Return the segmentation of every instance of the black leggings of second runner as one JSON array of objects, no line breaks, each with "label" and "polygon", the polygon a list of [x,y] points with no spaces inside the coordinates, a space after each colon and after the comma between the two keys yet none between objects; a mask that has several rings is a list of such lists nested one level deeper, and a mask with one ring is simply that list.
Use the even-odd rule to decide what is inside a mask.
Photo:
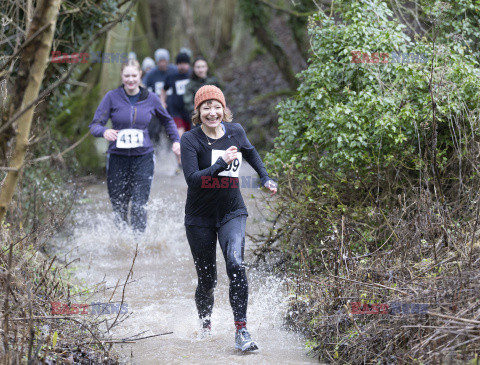
[{"label": "black leggings of second runner", "polygon": [[114,213],[116,224],[123,222],[128,223],[128,207],[131,200],[131,224],[133,229],[141,232],[145,231],[147,220],[147,213],[145,207],[148,201],[154,172],[154,159],[153,152],[144,155],[136,156],[126,156],[110,154],[107,160],[107,182],[108,190]]},{"label": "black leggings of second runner", "polygon": [[200,319],[211,316],[214,300],[214,290],[217,282],[216,259],[216,248],[217,236],[225,259],[227,272],[230,281],[229,290],[230,303],[232,307],[234,316],[234,321],[246,322],[246,315],[248,299],[248,286],[247,279],[243,262],[245,241],[246,215],[242,215],[228,221],[219,228],[212,227],[210,228],[190,225],[186,225],[186,233],[193,257],[198,277],[198,284],[195,295],[195,300]]}]

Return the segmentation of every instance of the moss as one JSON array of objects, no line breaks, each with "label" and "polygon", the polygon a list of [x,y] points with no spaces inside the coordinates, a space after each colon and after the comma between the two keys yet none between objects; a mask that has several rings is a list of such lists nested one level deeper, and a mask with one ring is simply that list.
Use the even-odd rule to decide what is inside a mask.
[{"label": "moss", "polygon": [[[62,98],[65,105],[62,112],[56,119],[56,123],[55,127],[57,132],[72,141],[77,141],[89,130],[88,128],[98,104],[102,97],[100,94],[100,83],[86,93],[84,89],[77,89],[71,96]],[[75,156],[79,164],[80,173],[86,173],[99,172],[104,165],[104,159],[99,153],[96,147],[94,137],[89,136],[74,150]]]}]

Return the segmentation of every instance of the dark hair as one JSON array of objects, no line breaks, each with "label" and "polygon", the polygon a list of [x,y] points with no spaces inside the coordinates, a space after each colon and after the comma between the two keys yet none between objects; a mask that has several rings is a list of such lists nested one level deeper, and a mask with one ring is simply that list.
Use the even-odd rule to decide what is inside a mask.
[{"label": "dark hair", "polygon": [[[207,67],[209,68],[207,60],[202,56],[197,56],[194,61],[192,65],[192,70],[191,79],[194,80],[198,80],[200,79],[196,74],[194,70],[195,64],[198,61],[205,61],[207,63]],[[207,77],[208,75],[208,70],[207,72]]]},{"label": "dark hair", "polygon": [[183,63],[190,63],[190,58],[188,54],[182,52],[178,54],[176,58],[176,64]]},{"label": "dark hair", "polygon": [[[211,104],[214,99],[210,100],[208,100],[199,105],[197,109],[195,109],[192,115],[192,121],[193,125],[197,125],[202,124],[202,122],[200,118],[200,108],[204,103]],[[231,111],[228,107],[224,107],[224,114],[222,120],[225,122],[231,122],[233,119],[233,115]]]}]

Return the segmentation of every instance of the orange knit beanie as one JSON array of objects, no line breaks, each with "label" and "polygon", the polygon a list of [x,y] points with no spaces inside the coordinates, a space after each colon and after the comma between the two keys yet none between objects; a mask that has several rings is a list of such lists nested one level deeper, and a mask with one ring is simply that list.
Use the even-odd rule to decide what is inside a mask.
[{"label": "orange knit beanie", "polygon": [[194,107],[195,111],[203,102],[210,100],[216,100],[220,102],[224,108],[226,108],[226,104],[224,95],[222,91],[217,87],[213,85],[205,85],[199,89],[195,95],[194,102]]}]

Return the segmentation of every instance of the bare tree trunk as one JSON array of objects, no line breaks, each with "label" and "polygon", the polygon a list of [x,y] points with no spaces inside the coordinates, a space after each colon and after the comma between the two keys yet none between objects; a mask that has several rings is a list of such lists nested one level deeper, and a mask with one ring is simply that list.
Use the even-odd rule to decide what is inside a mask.
[{"label": "bare tree trunk", "polygon": [[288,57],[273,33],[268,29],[269,15],[266,11],[263,3],[258,0],[240,0],[239,2],[243,17],[245,22],[250,25],[252,33],[258,40],[261,44],[270,54],[273,58],[284,78],[292,89],[296,89],[298,86],[298,81],[296,78]]},{"label": "bare tree trunk", "polygon": [[221,27],[218,51],[222,52],[230,49],[231,45],[233,24],[235,19],[236,0],[222,0],[222,4],[223,6],[222,10]]},{"label": "bare tree trunk", "polygon": [[29,33],[29,29],[30,23],[32,19],[33,7],[32,0],[27,0],[26,18],[26,31],[27,35]]},{"label": "bare tree trunk", "polygon": [[152,24],[149,4],[149,0],[139,0],[137,6],[137,18],[135,24],[139,29],[135,32],[134,36],[141,34],[146,38],[140,41],[144,44],[141,51],[147,51],[147,55],[150,55],[151,50],[155,49],[155,40],[152,31]]},{"label": "bare tree trunk", "polygon": [[255,25],[253,29],[255,35],[260,42],[267,50],[270,53],[281,72],[284,78],[287,82],[289,84],[290,88],[295,90],[298,86],[298,81],[296,78],[287,55],[286,54],[283,49],[278,42],[279,41],[274,40],[272,34],[262,25]]},{"label": "bare tree trunk", "polygon": [[[22,52],[21,63],[16,84],[14,88],[17,90],[16,95],[21,98],[21,102],[14,100],[12,114],[33,101],[38,97],[39,92],[47,65],[49,57],[61,0],[40,0],[34,12],[34,14],[26,39],[30,37],[38,30],[44,26],[50,24],[37,39],[29,44]],[[0,222],[4,219],[8,207],[13,197],[28,146],[28,142],[34,110],[34,108],[31,108],[17,120],[17,129],[15,147],[9,166],[11,169],[8,173],[1,188],[0,195]]]},{"label": "bare tree trunk", "polygon": [[[132,50],[135,21],[132,22],[125,22],[117,23],[112,29],[108,31],[103,52],[108,53],[127,53]],[[102,69],[100,77],[100,93],[102,97],[110,90],[117,87],[121,82],[121,63],[109,63],[111,64],[102,63]],[[119,9],[123,12],[128,9],[130,4],[126,3]],[[132,11],[136,11],[138,8],[138,2],[133,6]]]},{"label": "bare tree trunk", "polygon": [[296,44],[298,49],[302,56],[305,62],[307,62],[309,58],[309,44],[307,34],[307,29],[308,17],[304,16],[300,16],[298,13],[303,13],[312,12],[317,9],[316,3],[310,0],[298,0],[294,3],[295,7],[294,9],[297,13],[291,13],[289,16],[289,24],[292,31],[293,38]]},{"label": "bare tree trunk", "polygon": [[194,57],[198,55],[203,54],[202,53],[195,36],[196,33],[192,14],[190,5],[189,0],[181,0],[182,10],[182,15],[185,25],[185,31],[187,35],[189,41],[189,45]]}]

